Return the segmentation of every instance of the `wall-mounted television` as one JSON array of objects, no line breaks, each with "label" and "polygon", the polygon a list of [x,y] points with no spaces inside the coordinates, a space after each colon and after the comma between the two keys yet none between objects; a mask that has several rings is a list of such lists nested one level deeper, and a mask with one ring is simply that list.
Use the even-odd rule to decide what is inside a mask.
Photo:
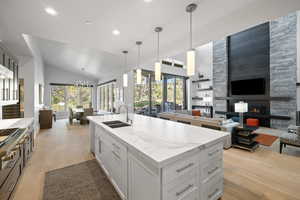
[{"label": "wall-mounted television", "polygon": [[234,95],[264,95],[265,93],[266,86],[265,81],[265,79],[261,78],[256,78],[258,79],[239,80],[235,81],[231,81],[231,94]]}]

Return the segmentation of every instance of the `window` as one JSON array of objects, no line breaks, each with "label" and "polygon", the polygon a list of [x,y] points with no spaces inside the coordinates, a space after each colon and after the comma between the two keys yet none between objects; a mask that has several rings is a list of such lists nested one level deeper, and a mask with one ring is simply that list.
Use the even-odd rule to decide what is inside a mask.
[{"label": "window", "polygon": [[[143,71],[142,76],[142,80],[141,84],[135,84],[134,94],[135,92],[134,99],[134,109],[136,113],[138,113],[142,114],[149,111],[149,103],[150,99],[149,92],[149,78],[150,78],[148,73],[144,73]],[[134,79],[136,80],[136,73]]]},{"label": "window", "polygon": [[116,81],[101,85],[100,84],[97,88],[98,100],[97,104],[99,109],[105,111],[113,112],[116,108],[115,107],[115,99],[116,91],[115,82]]},{"label": "window", "polygon": [[76,106],[83,106],[83,108],[87,108],[92,107],[92,88],[90,87],[78,87],[71,85],[60,85],[62,86],[53,85],[51,91],[51,105],[53,110],[58,112],[62,112],[67,111],[68,108],[76,108]]},{"label": "window", "polygon": [[142,84],[135,84],[134,99],[134,109],[135,113],[147,115],[155,116],[159,113],[164,111],[177,110],[185,109],[186,105],[185,97],[186,91],[186,83],[185,85],[186,78],[172,75],[163,74],[163,80],[159,81],[155,81],[154,72],[146,71],[142,71]]},{"label": "window", "polygon": [[160,113],[162,111],[163,107],[163,81],[155,81],[155,79],[153,75],[151,78],[151,85],[152,89],[151,91],[152,93],[151,98],[152,96],[151,104],[152,108],[151,112],[154,113]]},{"label": "window", "polygon": [[61,112],[59,111],[64,111],[66,110],[65,105],[65,100],[66,94],[65,87],[63,86],[53,86],[51,92],[51,105],[53,110],[56,111]]}]

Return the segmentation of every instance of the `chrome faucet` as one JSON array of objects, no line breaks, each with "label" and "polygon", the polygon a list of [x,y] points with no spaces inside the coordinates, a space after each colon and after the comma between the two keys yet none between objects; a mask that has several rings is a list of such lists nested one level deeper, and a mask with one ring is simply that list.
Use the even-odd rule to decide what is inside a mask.
[{"label": "chrome faucet", "polygon": [[119,112],[120,112],[122,107],[124,107],[126,110],[126,120],[127,124],[129,121],[131,125],[132,124],[132,120],[129,119],[128,109],[129,111],[128,106],[129,105],[123,104],[119,106]]}]

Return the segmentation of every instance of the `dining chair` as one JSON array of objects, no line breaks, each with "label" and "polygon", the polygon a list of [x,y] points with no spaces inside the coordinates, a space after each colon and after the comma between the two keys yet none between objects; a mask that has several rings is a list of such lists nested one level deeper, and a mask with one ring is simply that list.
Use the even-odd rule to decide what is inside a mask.
[{"label": "dining chair", "polygon": [[69,123],[72,124],[73,124],[73,119],[76,119],[76,117],[73,112],[72,108],[69,107]]},{"label": "dining chair", "polygon": [[84,111],[83,115],[81,119],[81,124],[87,124],[89,122],[87,118],[89,116],[93,116],[93,108],[85,108]]}]

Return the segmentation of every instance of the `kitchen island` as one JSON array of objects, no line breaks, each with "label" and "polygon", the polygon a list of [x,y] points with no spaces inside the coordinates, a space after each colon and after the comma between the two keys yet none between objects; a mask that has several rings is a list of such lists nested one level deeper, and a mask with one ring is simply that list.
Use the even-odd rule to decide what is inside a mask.
[{"label": "kitchen island", "polygon": [[120,195],[122,199],[133,200],[215,200],[221,197],[223,193],[223,143],[224,137],[228,136],[229,133],[184,124],[156,118],[133,114],[131,116],[132,124],[124,124],[127,118],[123,115],[94,116],[88,117],[90,121],[91,149],[97,160]]}]

